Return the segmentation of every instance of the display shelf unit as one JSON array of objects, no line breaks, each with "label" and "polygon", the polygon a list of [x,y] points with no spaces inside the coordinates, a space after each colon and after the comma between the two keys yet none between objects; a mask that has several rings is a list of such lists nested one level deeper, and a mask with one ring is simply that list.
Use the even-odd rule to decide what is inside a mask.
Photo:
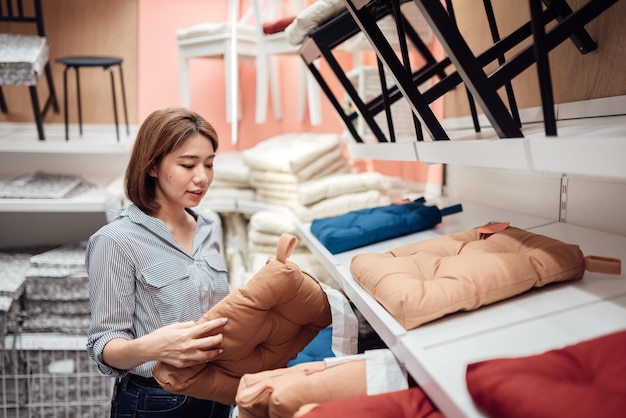
[{"label": "display shelf unit", "polygon": [[[462,201],[464,211],[447,217],[435,228],[334,255],[330,254],[310,232],[310,224],[300,224],[300,233],[306,243],[332,272],[337,282],[400,361],[446,417],[483,417],[472,401],[465,383],[466,366],[473,362],[493,358],[537,354],[617,331],[626,329],[626,273],[617,277],[586,272],[582,280],[555,284],[468,312],[458,312],[407,331],[370,295],[355,281],[350,272],[350,263],[355,254],[370,252],[384,252],[399,246],[443,234],[464,231],[491,221],[510,221],[512,225],[580,246],[584,254],[626,259],[626,237],[569,224],[559,219],[562,212],[553,219],[537,217]],[[451,141],[418,141],[372,144],[351,144],[348,149],[352,157],[394,161],[416,161],[473,166],[492,169],[521,170],[559,176],[587,176],[611,183],[622,183],[626,177],[622,156],[626,154],[626,98],[622,96],[575,103],[557,105],[558,137],[546,137],[538,109],[522,110],[524,138],[500,139],[487,125],[477,134],[471,127],[469,119],[450,120],[443,124],[450,133]]]},{"label": "display shelf unit", "polygon": [[[113,125],[84,125],[84,137],[72,134],[70,140],[66,142],[64,124],[46,124],[46,141],[38,141],[32,123],[16,123],[2,122],[0,126],[0,180],[10,179],[19,175],[37,172],[80,176],[88,184],[94,187],[81,189],[82,193],[72,193],[60,199],[46,198],[0,198],[0,223],[3,233],[0,237],[0,248],[10,248],[69,243],[84,240],[111,217],[109,209],[119,208],[121,203],[119,178],[123,177],[137,129],[136,125],[131,127],[131,136],[122,138],[117,143]],[[76,125],[72,125],[71,130],[78,129]]]},{"label": "display shelf unit", "polygon": [[591,230],[543,218],[472,204],[465,204],[463,212],[444,217],[442,223],[433,229],[381,242],[339,254],[332,255],[310,232],[310,224],[298,224],[300,235],[310,249],[329,270],[337,282],[383,340],[443,413],[446,417],[482,417],[481,413],[475,408],[465,385],[465,369],[470,362],[491,358],[535,354],[626,328],[626,282],[624,273],[618,277],[586,272],[583,280],[556,284],[533,290],[505,301],[482,307],[474,311],[451,314],[412,330],[406,330],[370,295],[355,281],[350,272],[350,261],[357,253],[384,252],[399,246],[445,234],[463,231],[496,219],[510,222],[515,226],[578,245],[585,255],[598,255],[626,260],[626,237]]},{"label": "display shelf unit", "polygon": [[115,135],[111,135],[110,125],[90,125],[86,128],[89,132],[89,138],[76,138],[69,141],[64,141],[64,124],[50,124],[46,126],[47,136],[46,141],[38,141],[32,137],[30,124],[16,123],[3,123],[0,132],[0,179],[12,178],[17,175],[37,171],[58,174],[78,174],[95,187],[73,197],[58,199],[0,199],[0,212],[73,212],[103,212],[115,205],[115,198],[107,189],[114,180],[123,174],[129,158],[133,137],[126,138],[120,142],[116,142]]}]

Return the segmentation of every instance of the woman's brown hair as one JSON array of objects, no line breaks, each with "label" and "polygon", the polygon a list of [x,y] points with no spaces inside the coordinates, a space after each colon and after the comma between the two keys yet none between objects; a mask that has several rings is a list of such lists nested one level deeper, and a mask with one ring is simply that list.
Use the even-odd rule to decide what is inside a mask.
[{"label": "woman's brown hair", "polygon": [[125,191],[127,196],[136,206],[149,215],[156,213],[160,207],[156,200],[156,179],[149,175],[150,169],[158,165],[164,157],[182,146],[185,141],[194,136],[199,134],[207,138],[212,142],[214,150],[217,151],[218,145],[218,136],[213,126],[197,113],[182,107],[171,107],[155,111],[148,116],[142,124],[135,140],[125,175]]}]

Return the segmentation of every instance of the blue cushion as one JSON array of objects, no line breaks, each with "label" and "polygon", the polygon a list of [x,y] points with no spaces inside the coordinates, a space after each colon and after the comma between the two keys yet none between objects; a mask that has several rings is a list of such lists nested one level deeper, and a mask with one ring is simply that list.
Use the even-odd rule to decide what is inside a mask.
[{"label": "blue cushion", "polygon": [[425,198],[420,198],[411,202],[364,209],[349,212],[335,217],[318,219],[313,220],[311,227],[311,233],[333,254],[338,253],[400,236],[425,230],[433,227],[440,223],[444,215],[458,212],[462,210],[461,205],[455,205],[441,210],[436,206],[425,205]]},{"label": "blue cushion", "polygon": [[314,361],[320,361],[330,357],[336,357],[332,350],[332,327],[328,327],[321,330],[317,335],[301,352],[297,354],[296,358],[288,362],[287,366],[290,367],[297,364]]}]

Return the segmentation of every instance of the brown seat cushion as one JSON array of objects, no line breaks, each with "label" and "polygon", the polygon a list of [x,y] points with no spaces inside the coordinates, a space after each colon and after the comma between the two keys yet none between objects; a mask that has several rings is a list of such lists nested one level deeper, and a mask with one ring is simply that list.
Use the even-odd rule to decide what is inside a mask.
[{"label": "brown seat cushion", "polygon": [[366,362],[364,358],[343,363],[326,366],[324,361],[318,361],[298,364],[292,367],[265,371],[258,373],[244,375],[240,382],[236,398],[239,411],[239,418],[291,418],[296,411],[302,406],[309,403],[321,403],[368,393],[367,392]]},{"label": "brown seat cushion", "polygon": [[626,330],[539,354],[521,357],[493,359],[474,363],[467,366],[466,379],[468,390],[477,407],[491,418],[528,418],[551,417],[585,418],[592,417],[624,417],[626,412]]},{"label": "brown seat cushion", "polygon": [[240,378],[245,374],[285,367],[321,330],[331,324],[331,309],[326,295],[317,281],[287,259],[296,243],[296,237],[283,233],[277,246],[276,256],[269,257],[266,264],[252,277],[246,285],[234,291],[203,315],[199,322],[224,317],[230,319],[223,328],[222,354],[215,360],[208,363],[185,368],[177,368],[158,361],[152,373],[162,387],[174,393],[184,394],[198,398],[214,400],[226,404],[233,404]]},{"label": "brown seat cushion", "polygon": [[407,329],[411,329],[450,313],[465,310],[469,310],[517,295],[534,287],[540,287],[552,282],[581,279],[585,270],[585,258],[577,245],[568,244],[552,238],[523,230],[504,223],[503,228],[495,228],[493,233],[486,233],[480,228],[430,239],[405,245],[384,253],[364,253],[354,256],[350,268],[353,277]]}]

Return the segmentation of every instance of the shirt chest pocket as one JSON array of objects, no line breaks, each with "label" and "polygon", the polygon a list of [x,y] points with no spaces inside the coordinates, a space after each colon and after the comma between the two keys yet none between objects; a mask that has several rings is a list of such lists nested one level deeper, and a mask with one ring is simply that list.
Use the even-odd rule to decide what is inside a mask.
[{"label": "shirt chest pocket", "polygon": [[209,272],[212,278],[212,284],[213,288],[210,297],[209,306],[212,306],[224,297],[229,293],[228,275],[227,270],[222,258],[219,254],[209,254],[203,256],[208,266]]},{"label": "shirt chest pocket", "polygon": [[226,276],[227,272],[227,269],[222,258],[220,254],[204,254],[203,257],[213,275],[218,276],[222,275]]},{"label": "shirt chest pocket", "polygon": [[168,260],[152,265],[140,271],[146,284],[146,289],[154,302],[156,309],[164,324],[175,322],[189,318],[190,312],[186,311],[192,307],[195,307],[194,311],[198,309],[199,291],[197,285],[191,277],[189,267],[183,263],[177,260]]}]

